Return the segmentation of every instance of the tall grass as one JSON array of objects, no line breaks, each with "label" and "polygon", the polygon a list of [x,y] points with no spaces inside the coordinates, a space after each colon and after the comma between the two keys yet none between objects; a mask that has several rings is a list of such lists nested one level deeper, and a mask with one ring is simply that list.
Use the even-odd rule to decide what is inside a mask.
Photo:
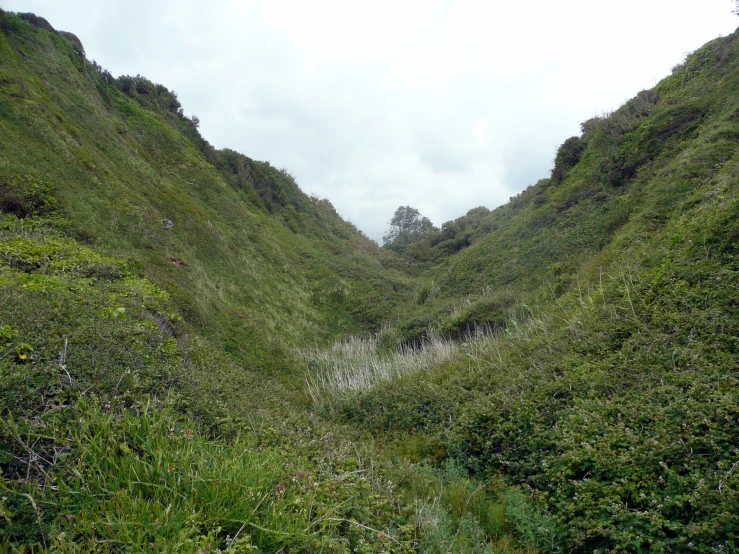
[{"label": "tall grass", "polygon": [[[372,477],[363,469],[340,469],[265,445],[247,433],[230,442],[208,439],[192,423],[169,409],[146,404],[137,409],[114,413],[109,404],[100,407],[82,400],[75,410],[75,424],[55,467],[44,470],[42,483],[0,480],[0,518],[9,526],[0,536],[19,547],[34,545],[38,552],[198,552],[238,554],[252,552],[345,552],[364,544],[364,551],[413,552],[423,531],[415,525],[412,507],[402,511],[393,503],[397,500],[373,493]],[[25,440],[22,426],[14,421],[0,421],[0,429]],[[37,441],[28,444],[29,453]]]},{"label": "tall grass", "polygon": [[[603,295],[603,282],[593,288],[589,285],[567,300],[554,298],[545,310],[520,301],[509,309],[505,326],[494,328],[488,325],[476,325],[458,341],[444,336],[431,327],[427,330],[425,339],[416,344],[404,344],[393,350],[388,350],[383,339],[394,332],[392,328],[384,327],[380,333],[362,337],[355,336],[338,340],[330,347],[322,349],[297,349],[298,354],[307,362],[309,370],[305,381],[306,389],[317,407],[331,406],[341,400],[370,390],[379,384],[410,375],[430,371],[453,362],[466,364],[469,372],[494,371],[498,374],[521,370],[505,366],[505,352],[521,352],[527,343],[547,344],[550,351],[554,350],[555,330],[563,327],[575,336],[581,332],[581,318],[600,309],[599,301],[605,302]],[[629,303],[621,307],[610,303],[606,317],[622,318],[630,304],[628,279],[622,271],[618,276],[609,278],[624,290]],[[454,314],[473,304],[472,296],[461,299],[452,309]],[[491,298],[495,293],[487,286],[478,298]]]},{"label": "tall grass", "polygon": [[382,333],[363,337],[353,337],[337,340],[330,348],[298,350],[298,354],[306,361],[309,369],[305,382],[307,390],[316,406],[323,407],[332,405],[341,399],[358,393],[367,392],[378,384],[421,372],[427,372],[454,361],[465,360],[470,371],[480,370],[485,366],[495,365],[504,343],[508,344],[528,340],[535,336],[548,333],[547,314],[535,313],[526,305],[521,304],[510,312],[506,329],[495,329],[489,326],[478,325],[461,340],[455,341],[430,328],[421,342],[416,344],[404,344],[389,352],[383,344]]},{"label": "tall grass", "polygon": [[431,331],[426,339],[416,345],[401,345],[396,351],[387,352],[382,348],[379,335],[363,337],[352,337],[336,341],[330,348],[322,349],[299,350],[300,356],[307,360],[310,370],[306,379],[306,389],[316,405],[321,406],[332,403],[344,396],[366,391],[379,383],[428,369],[450,361],[458,355],[460,345]]},{"label": "tall grass", "polygon": [[223,548],[231,552],[249,552],[255,544],[277,546],[308,539],[315,529],[311,524],[309,510],[293,501],[304,494],[286,490],[290,480],[278,454],[268,449],[258,449],[246,439],[230,445],[209,441],[170,413],[144,408],[140,413],[123,413],[119,417],[85,409],[72,438],[78,459],[71,466],[71,475],[55,484],[66,500],[59,508],[64,521],[48,539],[57,550],[64,551],[124,550],[129,545],[147,545],[155,551],[182,552],[213,551]]},{"label": "tall grass", "polygon": [[[144,403],[136,409],[123,411],[83,399],[72,409],[74,424],[54,466],[38,467],[43,476],[40,482],[0,480],[0,519],[7,525],[0,539],[0,552],[160,552],[245,554],[251,552],[342,552],[433,553],[490,552],[489,541],[498,541],[495,552],[517,552],[507,541],[501,507],[461,472],[441,471],[405,463],[386,474],[388,467],[371,459],[334,457],[311,459],[267,445],[247,432],[231,441],[213,440],[201,434],[192,422],[159,403]],[[25,444],[28,434],[20,421],[0,421],[0,432],[9,432]],[[398,490],[389,479],[402,474],[403,488]],[[30,454],[38,441],[32,437],[27,449]]]}]

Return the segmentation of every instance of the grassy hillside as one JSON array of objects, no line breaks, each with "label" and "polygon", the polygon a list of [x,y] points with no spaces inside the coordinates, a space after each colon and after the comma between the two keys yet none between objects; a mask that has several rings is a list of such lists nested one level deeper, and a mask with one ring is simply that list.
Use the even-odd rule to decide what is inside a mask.
[{"label": "grassy hillside", "polygon": [[739,318],[739,153],[739,34],[716,40],[693,54],[654,90],[642,92],[614,113],[587,121],[558,151],[552,173],[497,210],[477,208],[398,254],[383,250],[339,217],[328,201],[304,195],[287,170],[209,145],[171,91],[140,76],[115,78],[87,57],[79,40],[37,16],[0,13],[0,552],[640,552],[730,552],[739,548]]},{"label": "grassy hillside", "polygon": [[2,137],[0,169],[10,211],[23,212],[35,209],[13,199],[35,194],[33,187],[41,187],[45,196],[54,199],[54,211],[71,223],[76,239],[122,256],[169,292],[188,322],[246,364],[274,367],[284,363],[279,352],[286,345],[314,342],[346,330],[372,330],[388,317],[407,287],[401,276],[382,269],[387,256],[353,227],[340,219],[327,201],[305,196],[287,172],[229,151],[216,152],[200,136],[193,120],[184,117],[174,94],[140,77],[113,79],[107,72],[86,62],[82,48],[69,34],[55,33],[5,15],[2,48]]},{"label": "grassy hillside", "polygon": [[[383,368],[353,381],[342,373],[346,364],[339,356],[316,358],[323,366],[312,382],[316,401],[335,416],[397,436],[412,433],[436,459],[452,458],[482,479],[505,476],[508,483],[522,486],[553,518],[535,540],[545,550],[605,551],[730,552],[739,548],[738,394],[739,300],[739,199],[737,192],[739,129],[739,34],[711,42],[693,54],[654,90],[643,92],[614,113],[583,123],[583,135],[564,143],[557,158],[571,161],[491,214],[480,213],[468,246],[453,255],[440,250],[434,236],[406,252],[427,266],[428,287],[394,333],[423,345],[412,357],[435,361],[417,365],[387,357],[370,343],[365,366]],[[429,336],[428,324],[467,340],[448,344]]]},{"label": "grassy hillside", "polygon": [[570,138],[559,148],[551,177],[541,180],[493,211],[478,207],[463,217],[443,225],[442,230],[413,245],[405,252],[408,263],[422,270],[427,285],[415,299],[419,307],[410,311],[404,326],[408,337],[415,337],[430,323],[455,336],[479,324],[503,325],[507,310],[542,286],[556,297],[590,277],[581,275],[585,270],[598,273],[621,263],[618,259],[624,240],[654,240],[673,218],[695,206],[736,153],[737,123],[735,112],[739,107],[734,89],[737,83],[736,35],[711,42],[690,56],[654,89],[642,92],[613,113],[583,122],[581,136]]}]

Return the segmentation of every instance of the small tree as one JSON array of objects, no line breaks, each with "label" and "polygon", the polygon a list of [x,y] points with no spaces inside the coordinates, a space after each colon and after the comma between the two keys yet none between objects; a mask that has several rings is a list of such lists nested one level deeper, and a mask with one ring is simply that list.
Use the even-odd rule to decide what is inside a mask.
[{"label": "small tree", "polygon": [[395,212],[393,217],[389,223],[390,226],[387,232],[383,237],[383,243],[385,247],[402,253],[409,245],[426,237],[436,229],[430,219],[421,215],[418,210],[410,206],[400,206]]}]

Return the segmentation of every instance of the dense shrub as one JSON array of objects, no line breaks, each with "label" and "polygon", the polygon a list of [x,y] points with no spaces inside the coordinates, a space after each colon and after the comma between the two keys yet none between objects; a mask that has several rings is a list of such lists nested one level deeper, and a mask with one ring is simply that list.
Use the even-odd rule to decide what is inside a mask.
[{"label": "dense shrub", "polygon": [[564,179],[569,170],[573,168],[579,161],[587,145],[587,143],[580,137],[569,137],[559,148],[556,155],[552,172],[552,181],[557,184]]},{"label": "dense shrub", "polygon": [[0,176],[0,213],[12,214],[21,219],[34,215],[49,215],[56,210],[56,201],[52,194],[52,186],[25,176]]},{"label": "dense shrub", "polygon": [[45,19],[32,13],[19,13],[18,17],[36,27],[52,32],[56,32],[49,22]]}]

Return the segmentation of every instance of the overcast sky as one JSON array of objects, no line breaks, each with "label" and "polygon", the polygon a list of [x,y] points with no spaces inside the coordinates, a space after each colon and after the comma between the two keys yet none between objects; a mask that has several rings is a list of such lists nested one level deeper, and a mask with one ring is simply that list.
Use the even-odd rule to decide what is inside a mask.
[{"label": "overcast sky", "polygon": [[594,115],[613,110],[641,90],[652,87],[690,52],[713,38],[733,32],[739,23],[732,0],[626,0],[606,2],[592,0],[471,1],[263,1],[125,0],[0,0],[0,7],[13,11],[30,11],[46,18],[55,28],[74,32],[82,41],[89,57],[116,74],[140,74],[177,92],[187,114],[200,117],[202,135],[218,148],[227,147],[291,171],[304,191],[328,198],[341,214],[378,242],[398,205],[413,205],[439,225],[481,205],[493,208],[549,173],[557,146],[579,131],[579,124]]}]

